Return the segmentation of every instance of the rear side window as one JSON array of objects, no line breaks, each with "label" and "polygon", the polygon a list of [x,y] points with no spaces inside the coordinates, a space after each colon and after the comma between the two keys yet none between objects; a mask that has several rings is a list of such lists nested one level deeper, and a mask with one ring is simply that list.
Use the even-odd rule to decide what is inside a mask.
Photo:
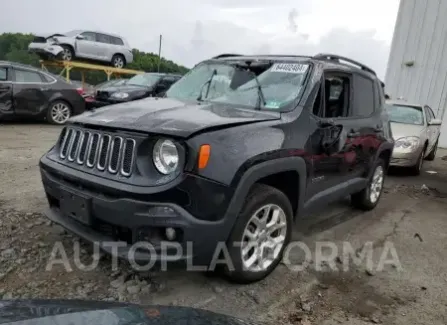
[{"label": "rear side window", "polygon": [[112,44],[113,44],[110,36],[103,34],[97,34],[97,41],[101,43]]},{"label": "rear side window", "polygon": [[374,111],[374,93],[375,95],[374,83],[372,79],[363,76],[359,74],[354,74],[354,91],[353,116],[356,117],[367,117],[371,115]]},{"label": "rear side window", "polygon": [[375,108],[378,109],[382,104],[382,98],[380,92],[380,84],[377,83],[377,81],[374,85],[375,95]]},{"label": "rear side window", "polygon": [[35,83],[41,83],[42,79],[39,73],[31,71],[25,70],[15,69],[15,80],[16,82]]},{"label": "rear side window", "polygon": [[0,81],[7,81],[8,79],[7,68],[3,67],[0,67]]},{"label": "rear side window", "polygon": [[111,39],[112,44],[116,45],[120,45],[120,46],[124,45],[124,44],[123,40],[117,37],[110,37]]}]

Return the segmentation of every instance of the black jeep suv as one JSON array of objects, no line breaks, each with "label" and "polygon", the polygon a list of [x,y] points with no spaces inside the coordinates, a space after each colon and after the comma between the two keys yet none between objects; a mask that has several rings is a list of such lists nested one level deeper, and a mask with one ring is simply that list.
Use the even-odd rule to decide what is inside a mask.
[{"label": "black jeep suv", "polygon": [[[320,54],[313,57],[272,55],[262,56],[222,55],[200,63],[169,89],[164,98],[152,98],[109,106],[101,110],[85,113],[70,120],[54,147],[41,158],[40,164],[43,183],[50,207],[46,213],[50,219],[89,241],[98,242],[101,248],[121,258],[133,258],[139,262],[188,261],[190,266],[209,265],[218,258],[226,262],[223,268],[231,280],[246,283],[262,279],[277,266],[290,239],[294,221],[313,209],[350,194],[354,206],[361,209],[373,209],[379,201],[393,146],[387,115],[383,112],[384,95],[381,83],[374,71],[355,61],[335,55]],[[121,242],[121,246],[111,248],[110,242]]]}]

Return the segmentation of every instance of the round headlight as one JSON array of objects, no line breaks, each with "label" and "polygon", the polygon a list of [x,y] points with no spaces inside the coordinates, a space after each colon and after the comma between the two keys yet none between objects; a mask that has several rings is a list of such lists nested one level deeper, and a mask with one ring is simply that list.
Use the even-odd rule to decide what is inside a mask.
[{"label": "round headlight", "polygon": [[170,140],[158,140],[155,145],[153,151],[153,161],[155,166],[160,173],[167,175],[173,172],[177,169],[179,161],[179,156],[177,148],[174,142]]}]

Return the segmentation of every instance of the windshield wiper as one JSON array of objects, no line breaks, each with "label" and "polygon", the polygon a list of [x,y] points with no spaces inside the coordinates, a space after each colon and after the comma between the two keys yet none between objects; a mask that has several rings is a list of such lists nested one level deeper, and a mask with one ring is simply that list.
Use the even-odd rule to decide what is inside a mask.
[{"label": "windshield wiper", "polygon": [[211,84],[211,83],[213,79],[217,74],[217,71],[218,70],[214,69],[210,78],[202,85],[200,89],[200,93],[198,97],[197,96],[197,101],[201,101],[203,100],[202,97],[204,87],[208,85],[206,92],[205,98],[209,97],[208,96]]},{"label": "windshield wiper", "polygon": [[259,81],[255,72],[252,71],[241,66],[235,66],[239,69],[248,72],[253,75],[254,79],[256,83],[257,93],[258,91],[258,97],[255,109],[260,110],[261,110],[261,107],[267,105],[266,104],[266,102],[264,94],[262,90],[262,86]]}]

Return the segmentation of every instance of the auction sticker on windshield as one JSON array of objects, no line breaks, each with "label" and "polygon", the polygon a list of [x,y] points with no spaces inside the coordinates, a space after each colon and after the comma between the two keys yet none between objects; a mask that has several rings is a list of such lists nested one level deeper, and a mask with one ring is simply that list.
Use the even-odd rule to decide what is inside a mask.
[{"label": "auction sticker on windshield", "polygon": [[302,74],[306,72],[308,67],[308,65],[307,64],[293,63],[276,63],[271,67],[271,71],[274,72],[291,73],[298,74]]}]

